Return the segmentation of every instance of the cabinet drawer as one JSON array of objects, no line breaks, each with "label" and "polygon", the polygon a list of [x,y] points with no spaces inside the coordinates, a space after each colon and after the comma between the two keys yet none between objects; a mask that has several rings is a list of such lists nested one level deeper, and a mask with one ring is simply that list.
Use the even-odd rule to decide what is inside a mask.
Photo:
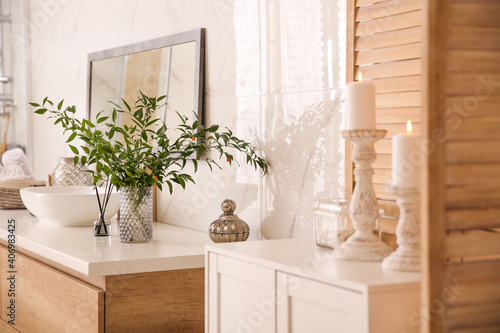
[{"label": "cabinet drawer", "polygon": [[[5,310],[14,299],[15,309],[15,329],[21,332],[39,333],[74,332],[80,332],[91,333],[104,331],[104,292],[43,264],[18,253],[15,254],[14,273],[10,273],[13,269],[9,266],[7,249],[0,248],[2,268],[2,319],[7,322],[11,319]],[[10,277],[14,277],[13,284],[4,282]]]},{"label": "cabinet drawer", "polygon": [[208,298],[207,318],[208,332],[214,333],[254,332],[252,333],[274,332],[275,326],[275,271],[271,269],[220,255],[209,253],[208,258],[209,273],[207,294]]},{"label": "cabinet drawer", "polygon": [[365,314],[363,310],[366,303],[362,294],[358,292],[326,284],[290,274],[277,272],[277,332],[283,333],[288,332],[349,332],[353,333],[366,331],[366,322],[363,318]]}]

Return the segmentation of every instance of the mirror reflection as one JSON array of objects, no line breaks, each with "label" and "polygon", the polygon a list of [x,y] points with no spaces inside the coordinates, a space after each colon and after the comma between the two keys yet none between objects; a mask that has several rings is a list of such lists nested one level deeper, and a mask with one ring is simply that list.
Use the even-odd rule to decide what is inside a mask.
[{"label": "mirror reflection", "polygon": [[[159,111],[157,116],[162,118],[169,127],[174,127],[180,122],[176,111],[193,119],[193,112],[202,118],[203,94],[203,56],[204,34],[203,28],[166,37],[89,54],[89,90],[88,113],[89,119],[95,119],[96,114],[100,111],[111,112],[112,106],[108,100],[121,105],[122,98],[132,107],[140,91],[149,96],[156,96],[167,95],[167,106]],[[127,121],[119,118],[120,123]]]}]

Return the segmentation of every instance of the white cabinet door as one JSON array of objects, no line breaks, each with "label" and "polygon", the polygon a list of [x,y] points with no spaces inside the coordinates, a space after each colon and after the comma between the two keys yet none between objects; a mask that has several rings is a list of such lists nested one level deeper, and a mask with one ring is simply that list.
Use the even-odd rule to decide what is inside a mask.
[{"label": "white cabinet door", "polygon": [[271,269],[223,256],[209,253],[207,268],[209,272],[207,276],[208,280],[207,299],[207,325],[209,333],[254,333],[275,332],[275,299],[276,294],[275,281],[275,271]]},{"label": "white cabinet door", "polygon": [[366,332],[366,303],[362,294],[354,291],[337,287],[290,274],[277,272],[277,333],[286,333],[313,332],[315,333],[328,332],[348,333]]}]

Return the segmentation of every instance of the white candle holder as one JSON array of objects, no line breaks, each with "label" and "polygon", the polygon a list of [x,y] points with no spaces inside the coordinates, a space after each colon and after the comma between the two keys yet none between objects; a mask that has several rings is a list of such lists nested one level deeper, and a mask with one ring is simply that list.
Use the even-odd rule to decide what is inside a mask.
[{"label": "white candle holder", "polygon": [[351,200],[349,208],[349,214],[353,222],[355,233],[343,243],[333,251],[333,256],[338,259],[360,261],[380,261],[391,253],[394,250],[386,244],[373,233],[378,215],[378,205],[372,184],[373,169],[371,165],[376,160],[376,155],[374,147],[375,142],[385,137],[387,130],[379,130],[361,129],[359,130],[350,130],[342,131],[342,136],[353,143],[353,148],[352,159],[355,163],[355,168],[354,173],[356,177],[356,185]]},{"label": "white candle holder", "polygon": [[420,271],[421,267],[420,254],[420,209],[419,192],[417,188],[386,185],[386,192],[396,195],[397,199],[397,204],[400,208],[400,217],[396,228],[396,232],[398,247],[392,254],[383,260],[382,267],[390,270],[407,271]]}]

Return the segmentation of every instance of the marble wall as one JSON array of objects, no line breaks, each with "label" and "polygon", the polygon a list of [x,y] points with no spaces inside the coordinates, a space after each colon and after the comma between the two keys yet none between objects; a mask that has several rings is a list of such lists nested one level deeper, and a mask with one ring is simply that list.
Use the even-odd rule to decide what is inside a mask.
[{"label": "marble wall", "polygon": [[[205,82],[206,122],[230,127],[240,137],[255,142],[271,163],[271,171],[264,177],[243,163],[241,168],[221,160],[222,169],[211,172],[203,166],[195,176],[196,185],[188,185],[188,189],[175,188],[173,196],[164,191],[158,198],[158,220],[207,231],[209,224],[221,214],[220,204],[225,197],[235,200],[238,206],[236,213],[250,224],[252,230],[251,239],[259,238],[259,226],[268,237],[290,236],[293,227],[293,237],[312,236],[314,200],[324,197],[337,197],[343,194],[343,144],[339,134],[343,119],[342,106],[339,100],[344,83],[343,14],[343,1],[319,0],[94,0],[22,0],[30,8],[25,21],[24,43],[30,43],[28,57],[31,68],[31,100],[40,101],[46,96],[77,105],[80,117],[85,115],[87,92],[87,53],[201,27],[206,28],[206,78]],[[43,179],[55,166],[59,157],[70,154],[61,131],[44,118],[36,116],[33,120],[32,158],[36,175]]]}]

